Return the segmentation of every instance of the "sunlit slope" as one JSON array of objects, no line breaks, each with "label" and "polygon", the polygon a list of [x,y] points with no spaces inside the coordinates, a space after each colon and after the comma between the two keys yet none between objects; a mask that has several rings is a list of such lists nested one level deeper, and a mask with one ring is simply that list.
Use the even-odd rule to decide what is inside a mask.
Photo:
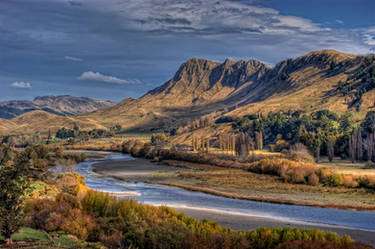
[{"label": "sunlit slope", "polygon": [[7,124],[0,126],[0,131],[4,132],[17,131],[42,131],[64,127],[71,128],[75,123],[82,129],[108,128],[119,123],[123,128],[154,129],[175,127],[181,124],[186,124],[204,115],[210,114],[214,118],[223,115],[241,116],[246,114],[284,110],[304,110],[309,112],[321,109],[327,109],[337,112],[351,111],[358,117],[362,117],[368,110],[374,110],[375,88],[375,55],[359,56],[346,54],[331,50],[316,51],[294,59],[282,61],[272,68],[260,62],[252,60],[238,62],[227,60],[223,64],[201,59],[192,59],[181,65],[172,79],[138,99],[126,99],[112,107],[86,114],[68,117],[63,117],[50,114],[45,114],[41,111],[29,113],[13,119]]}]

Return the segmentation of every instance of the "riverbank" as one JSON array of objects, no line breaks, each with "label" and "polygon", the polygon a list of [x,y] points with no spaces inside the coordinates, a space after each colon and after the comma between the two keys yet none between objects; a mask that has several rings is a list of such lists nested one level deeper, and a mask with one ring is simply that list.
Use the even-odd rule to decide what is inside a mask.
[{"label": "riverbank", "polygon": [[375,231],[362,230],[322,224],[318,224],[314,225],[301,222],[301,223],[284,220],[279,220],[271,218],[252,216],[230,212],[219,212],[215,210],[205,209],[192,207],[176,206],[170,206],[170,207],[191,217],[201,220],[206,219],[216,221],[219,225],[237,230],[247,230],[256,229],[260,227],[287,227],[308,228],[335,232],[342,236],[343,235],[348,235],[355,240],[370,245],[375,246]]},{"label": "riverbank", "polygon": [[[372,245],[375,245],[375,231],[360,229],[317,223],[306,222],[288,219],[265,217],[255,214],[254,215],[237,212],[226,211],[213,208],[198,207],[178,204],[167,204],[172,208],[185,214],[190,217],[202,220],[204,219],[216,221],[222,226],[231,228],[237,230],[244,230],[255,229],[261,227],[288,227],[309,228],[336,232],[341,235],[347,234],[357,241]],[[195,179],[181,176],[191,174],[221,174],[228,171],[222,171],[218,172],[221,168],[213,166],[195,165],[197,164],[189,165],[170,166],[158,163],[154,163],[149,160],[136,158],[128,160],[109,160],[96,163],[91,165],[94,171],[102,176],[111,177],[128,182],[147,182],[155,184],[159,184],[168,185],[167,181],[183,182],[186,185],[188,181],[193,186],[200,183]],[[183,186],[175,186],[173,187],[186,188]],[[191,189],[198,191],[201,189]],[[152,205],[159,205],[155,203]]]},{"label": "riverbank", "polygon": [[351,189],[343,187],[334,187],[312,186],[301,184],[292,184],[283,182],[276,176],[266,175],[253,173],[239,169],[227,169],[215,166],[171,160],[164,161],[161,163],[154,163],[149,160],[140,158],[136,158],[132,160],[101,162],[93,165],[93,170],[99,174],[130,182],[144,182],[154,184],[159,184],[183,188],[189,190],[198,191],[225,197],[232,198],[277,203],[299,205],[345,209],[368,210],[375,211],[375,200],[373,191],[365,189]]}]

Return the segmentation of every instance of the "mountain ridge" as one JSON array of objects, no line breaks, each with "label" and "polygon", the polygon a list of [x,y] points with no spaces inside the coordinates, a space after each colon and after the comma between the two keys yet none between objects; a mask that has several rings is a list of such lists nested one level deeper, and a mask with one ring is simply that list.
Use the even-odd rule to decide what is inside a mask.
[{"label": "mountain ridge", "polygon": [[[125,128],[147,129],[170,128],[188,123],[205,115],[209,115],[214,118],[223,115],[239,116],[252,113],[281,111],[288,110],[302,110],[310,112],[320,109],[327,109],[339,112],[353,111],[359,117],[369,110],[374,110],[375,84],[375,55],[362,56],[346,54],[331,50],[312,51],[304,56],[282,61],[271,67],[261,62],[253,60],[241,61],[226,60],[222,63],[215,62],[203,59],[191,59],[182,64],[170,80],[137,99],[128,98],[110,108],[89,113],[69,117],[70,121],[65,123],[74,122],[80,126],[87,128],[110,127],[116,124],[120,124]],[[29,126],[22,126],[27,130],[36,130]],[[343,82],[342,87],[345,91],[339,87],[339,82]],[[52,127],[59,127],[57,123]],[[28,118],[33,119],[31,114]]]},{"label": "mountain ridge", "polygon": [[0,118],[7,119],[11,119],[20,115],[24,113],[37,110],[41,110],[61,116],[81,114],[95,111],[99,109],[107,108],[112,107],[116,103],[109,101],[97,100],[86,97],[75,97],[68,95],[55,96],[51,95],[45,96],[38,96],[31,100],[15,100],[0,102]]}]

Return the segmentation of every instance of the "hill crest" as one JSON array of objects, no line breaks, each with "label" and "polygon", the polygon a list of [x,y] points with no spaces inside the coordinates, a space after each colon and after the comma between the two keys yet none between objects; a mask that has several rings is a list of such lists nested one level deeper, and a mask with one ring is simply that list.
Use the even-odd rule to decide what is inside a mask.
[{"label": "hill crest", "polygon": [[85,97],[74,97],[67,95],[59,96],[55,96],[49,95],[47,96],[39,96],[35,98],[31,101],[25,101],[19,100],[0,102],[0,118],[11,119],[20,115],[24,113],[36,110],[41,110],[58,115],[73,115],[96,111],[97,110],[111,107],[116,104],[113,102],[100,100],[96,100]]},{"label": "hill crest", "polygon": [[[302,110],[309,112],[325,109],[341,112],[352,111],[358,116],[363,116],[368,110],[374,110],[375,86],[375,59],[374,55],[362,56],[350,55],[331,50],[324,50],[312,52],[306,55],[283,61],[272,67],[255,60],[241,61],[226,60],[222,63],[201,59],[191,59],[182,64],[171,79],[138,99],[126,99],[114,106],[107,109],[70,117],[63,117],[64,121],[57,121],[49,123],[54,127],[59,127],[59,122],[70,125],[73,121],[86,128],[110,127],[119,123],[123,128],[132,128],[152,130],[157,129],[171,129],[208,115],[214,118],[224,115],[238,116],[262,112],[266,113],[287,110]],[[351,86],[350,91],[344,94],[339,85],[340,81],[344,87]],[[40,129],[46,128],[43,124]]]}]

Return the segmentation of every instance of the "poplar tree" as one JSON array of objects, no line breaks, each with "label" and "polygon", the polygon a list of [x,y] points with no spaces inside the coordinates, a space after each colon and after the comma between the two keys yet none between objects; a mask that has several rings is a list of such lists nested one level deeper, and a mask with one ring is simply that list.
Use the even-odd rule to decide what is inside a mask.
[{"label": "poplar tree", "polygon": [[329,161],[332,162],[334,157],[334,149],[335,141],[334,137],[329,137],[327,141],[327,153]]}]

